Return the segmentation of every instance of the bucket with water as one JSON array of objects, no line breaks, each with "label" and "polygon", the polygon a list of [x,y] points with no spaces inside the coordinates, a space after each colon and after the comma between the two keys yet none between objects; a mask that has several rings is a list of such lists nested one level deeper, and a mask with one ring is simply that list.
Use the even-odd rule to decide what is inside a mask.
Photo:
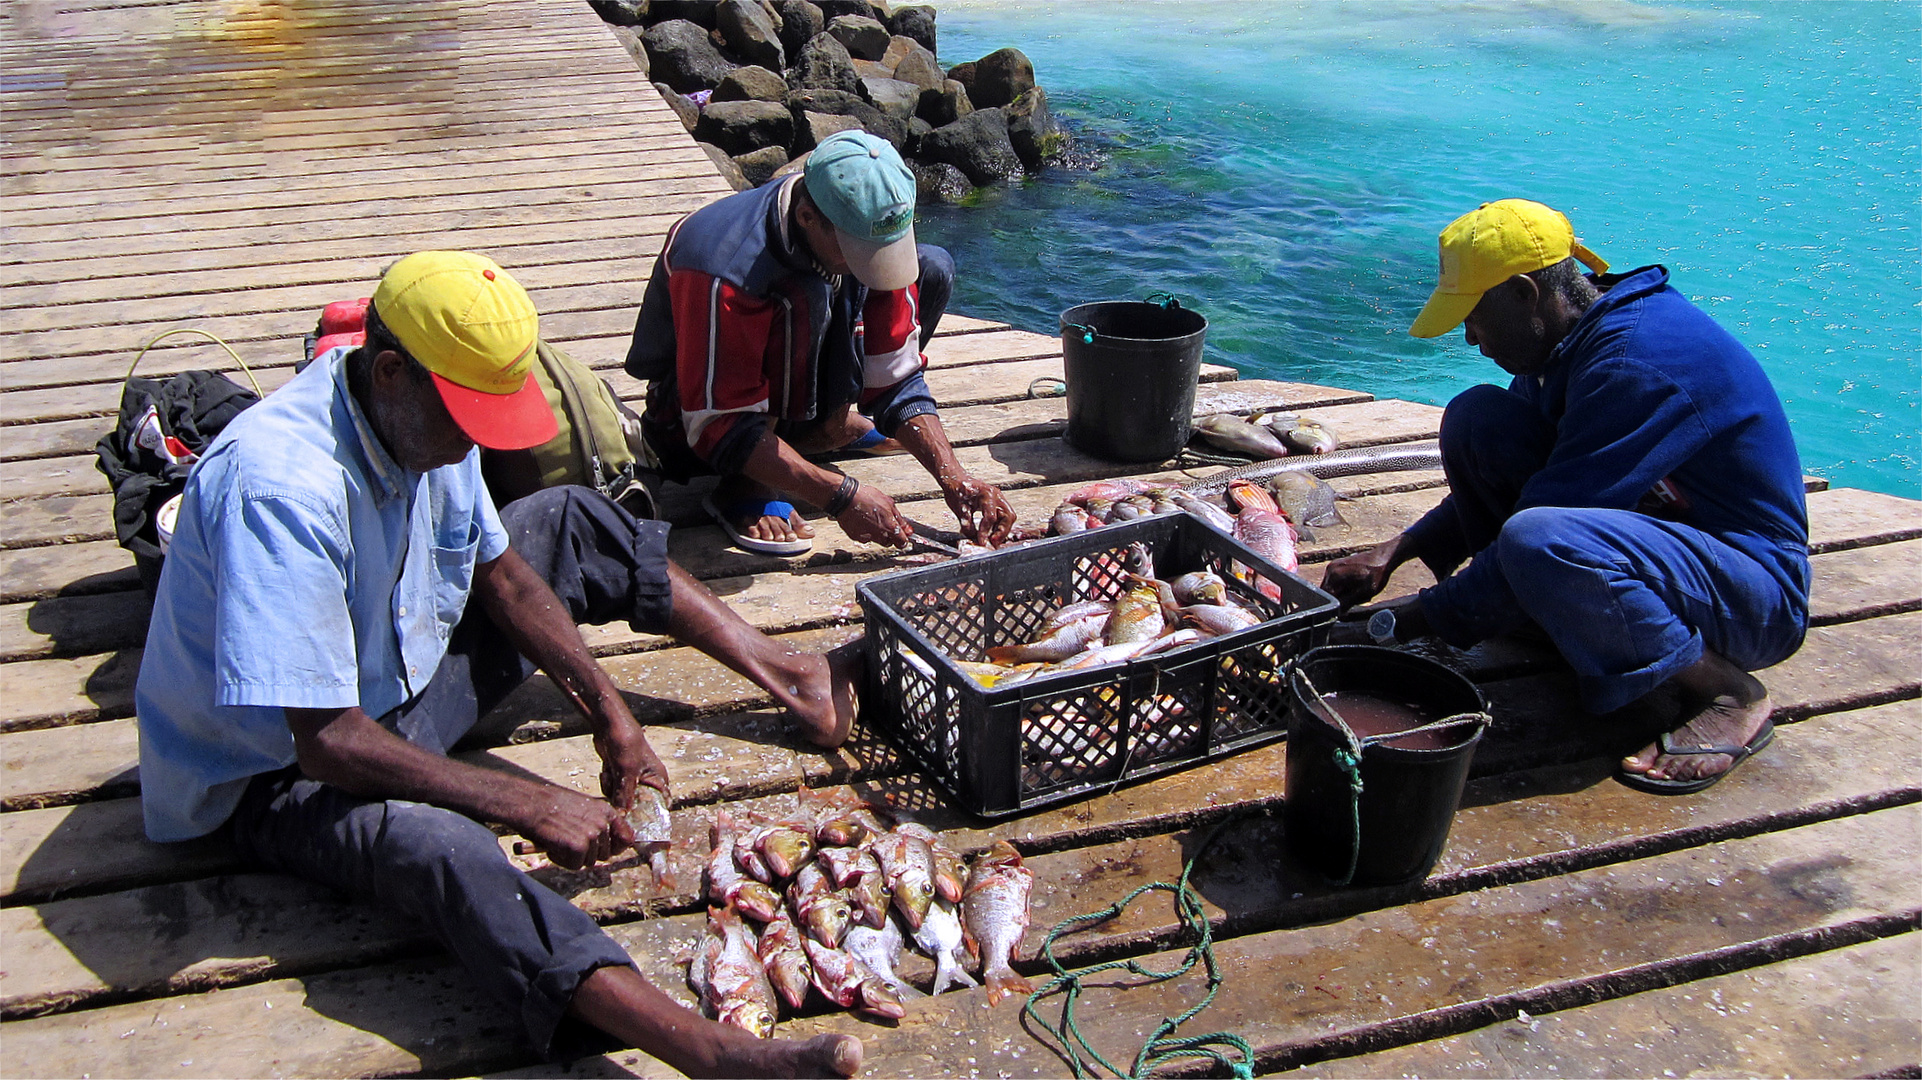
[{"label": "bucket with water", "polygon": [[1489,720],[1479,689],[1464,676],[1430,659],[1376,646],[1328,646],[1307,651],[1290,670],[1285,809],[1286,840],[1296,857],[1339,884],[1405,884],[1423,879],[1439,860],[1461,798],[1476,746]]},{"label": "bucket with water", "polygon": [[1190,436],[1206,319],[1170,298],[1165,304],[1148,301],[1107,301],[1078,305],[1061,314],[1068,416],[1065,440],[1076,449],[1107,460],[1130,462],[1164,461],[1182,450]]}]

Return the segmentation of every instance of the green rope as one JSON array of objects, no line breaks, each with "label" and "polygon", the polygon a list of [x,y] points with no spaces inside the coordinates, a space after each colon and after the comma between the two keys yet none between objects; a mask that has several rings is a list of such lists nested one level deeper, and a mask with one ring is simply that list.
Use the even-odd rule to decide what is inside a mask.
[{"label": "green rope", "polygon": [[1092,345],[1095,341],[1096,331],[1091,325],[1072,323],[1066,323],[1063,328],[1080,331],[1083,343]]},{"label": "green rope", "polygon": [[[1096,1065],[1117,1077],[1143,1078],[1165,1062],[1185,1058],[1208,1059],[1228,1069],[1236,1078],[1253,1078],[1254,1051],[1244,1038],[1227,1031],[1175,1038],[1176,1029],[1210,1006],[1224,978],[1213,953],[1213,929],[1200,898],[1189,884],[1194,865],[1222,831],[1236,819],[1217,824],[1188,860],[1177,883],[1155,882],[1140,886],[1109,908],[1060,921],[1048,934],[1040,953],[1056,975],[1031,994],[1023,1008],[1023,1015],[1055,1037],[1077,1078],[1092,1076]],[[1087,979],[1107,971],[1124,970],[1156,983],[1186,976],[1200,962],[1207,972],[1207,993],[1199,1003],[1177,1016],[1165,1018],[1139,1050],[1126,1073],[1094,1049],[1080,1031],[1075,1012]],[[1114,961],[1069,972],[1054,956],[1054,943],[1063,934],[1111,920],[1121,914],[1134,899],[1152,890],[1172,893],[1178,917],[1196,940],[1176,967],[1165,971],[1149,969],[1136,960]],[[1040,1016],[1035,1006],[1044,997],[1057,992],[1063,993],[1061,1023],[1052,1026]]]},{"label": "green rope", "polygon": [[1182,307],[1179,300],[1173,293],[1158,290],[1148,294],[1143,301],[1147,303],[1153,303],[1166,309]]}]

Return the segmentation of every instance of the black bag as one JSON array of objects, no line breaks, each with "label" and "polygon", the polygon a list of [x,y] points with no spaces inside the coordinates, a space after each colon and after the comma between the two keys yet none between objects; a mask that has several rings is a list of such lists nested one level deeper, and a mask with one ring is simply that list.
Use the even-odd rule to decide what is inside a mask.
[{"label": "black bag", "polygon": [[115,533],[119,544],[134,554],[144,588],[152,597],[157,586],[165,548],[155,522],[162,507],[183,492],[188,474],[200,453],[235,416],[260,400],[257,394],[214,371],[194,370],[159,379],[129,377],[124,386],[117,424],[96,444],[97,466],[113,488]]}]

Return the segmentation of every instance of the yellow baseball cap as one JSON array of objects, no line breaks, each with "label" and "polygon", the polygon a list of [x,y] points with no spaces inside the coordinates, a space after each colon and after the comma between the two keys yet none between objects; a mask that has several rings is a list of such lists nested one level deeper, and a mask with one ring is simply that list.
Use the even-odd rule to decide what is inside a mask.
[{"label": "yellow baseball cap", "polygon": [[539,336],[537,311],[522,286],[490,259],[470,252],[432,251],[411,254],[387,269],[371,300],[380,320],[412,357],[428,369],[449,412],[467,435],[484,448],[510,450],[538,446],[556,435],[557,423],[537,381],[530,378]]},{"label": "yellow baseball cap", "polygon": [[1413,337],[1430,338],[1443,335],[1462,323],[1486,291],[1516,275],[1528,273],[1559,263],[1572,255],[1597,273],[1607,272],[1608,264],[1576,239],[1567,216],[1540,203],[1519,199],[1507,199],[1485,204],[1457,219],[1440,233],[1440,282],[1408,331]]}]

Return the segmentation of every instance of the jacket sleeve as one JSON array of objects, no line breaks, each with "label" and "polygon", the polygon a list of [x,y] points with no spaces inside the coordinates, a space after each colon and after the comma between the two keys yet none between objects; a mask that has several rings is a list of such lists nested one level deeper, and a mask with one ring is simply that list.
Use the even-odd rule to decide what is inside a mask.
[{"label": "jacket sleeve", "polygon": [[885,292],[870,290],[863,308],[861,409],[874,419],[883,436],[892,437],[899,426],[912,418],[935,413],[937,408],[922,374],[927,360],[920,350],[919,293],[917,284],[904,289]]},{"label": "jacket sleeve", "polygon": [[682,422],[691,450],[719,471],[733,471],[769,424],[770,392],[764,361],[780,306],[776,302],[746,294],[722,279],[694,271],[677,271],[668,278],[676,333],[676,385]]},{"label": "jacket sleeve", "polygon": [[1712,434],[1695,401],[1673,380],[1628,356],[1599,361],[1585,368],[1568,387],[1566,409],[1559,422],[1555,446],[1546,464],[1522,489],[1516,509],[1544,506],[1633,509],[1652,487],[1688,462],[1708,443]]}]

